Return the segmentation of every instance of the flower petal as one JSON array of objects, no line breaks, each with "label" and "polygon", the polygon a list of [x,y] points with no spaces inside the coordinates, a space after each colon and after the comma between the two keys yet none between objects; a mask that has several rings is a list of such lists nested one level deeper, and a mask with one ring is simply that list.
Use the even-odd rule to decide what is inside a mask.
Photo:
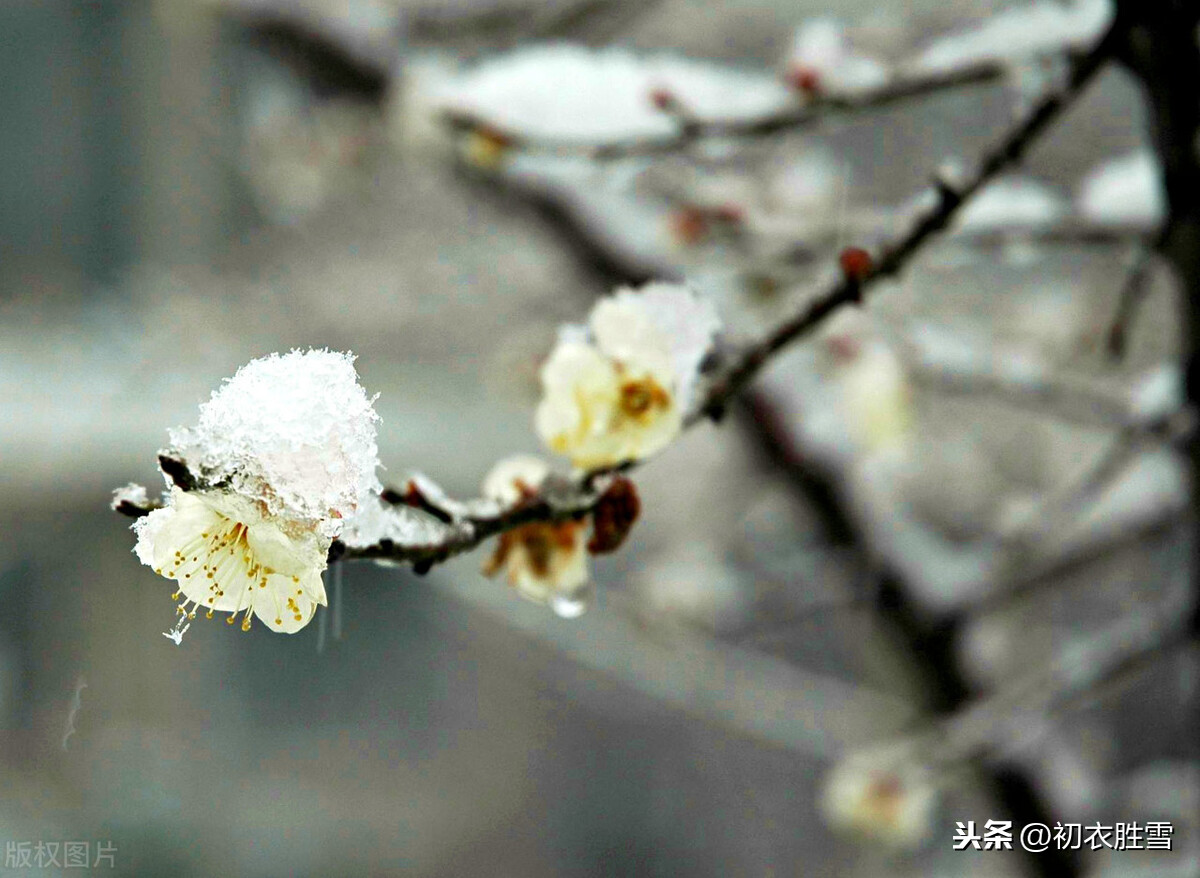
[{"label": "flower petal", "polygon": [[296,633],[308,624],[315,613],[317,602],[306,591],[312,584],[297,583],[289,576],[275,574],[267,577],[267,586],[255,589],[251,599],[254,614],[271,630],[280,633]]}]

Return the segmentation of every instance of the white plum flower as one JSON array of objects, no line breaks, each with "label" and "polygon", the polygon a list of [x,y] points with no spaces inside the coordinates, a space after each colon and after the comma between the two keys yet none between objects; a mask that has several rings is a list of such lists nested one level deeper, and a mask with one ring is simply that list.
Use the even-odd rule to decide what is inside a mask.
[{"label": "white plum flower", "polygon": [[[485,565],[484,572],[489,576],[504,571],[510,584],[527,600],[549,605],[556,614],[568,618],[578,617],[586,608],[589,583],[587,562],[586,519],[569,519],[561,522],[535,522],[521,526],[500,535],[495,553]],[[550,467],[538,457],[516,456],[499,461],[484,480],[483,491],[485,496],[510,508],[534,493],[550,473]]]},{"label": "white plum flower", "polygon": [[832,18],[817,18],[803,24],[795,33],[788,63],[788,76],[795,86],[803,91],[831,95],[851,95],[871,91],[885,86],[891,77],[889,70],[877,59],[855,51],[848,40],[842,23]]},{"label": "white plum flower", "polygon": [[373,403],[358,383],[351,355],[324,351],[294,352],[253,360],[225,383],[202,408],[197,428],[171,431],[171,456],[183,463],[196,485],[172,487],[166,506],[135,522],[136,552],[142,562],[180,585],[174,599],[185,596],[178,610],[192,619],[198,609],[230,613],[229,622],[244,611],[242,628],[249,628],[252,613],[272,630],[292,634],[310,621],[317,605],[327,603],[321,577],[332,541],[361,507],[377,499],[380,489]]},{"label": "white plum flower", "polygon": [[173,487],[170,504],[135,522],[138,539],[135,551],[142,562],[180,585],[173,598],[184,597],[178,612],[192,618],[199,607],[210,618],[216,610],[230,614],[227,620],[232,625],[238,612],[244,612],[242,629],[249,629],[251,612],[273,631],[294,634],[313,618],[317,604],[327,605],[321,573],[325,567],[328,542],[319,537],[315,526],[271,517],[260,502],[224,491],[186,491]]},{"label": "white plum flower", "polygon": [[903,447],[910,437],[915,415],[910,384],[905,368],[892,348],[872,327],[871,321],[861,311],[845,310],[829,322],[823,341],[826,367],[838,395],[840,413],[844,422],[846,436],[859,451],[867,454]]},{"label": "white plum flower", "polygon": [[932,775],[928,768],[917,760],[910,745],[903,743],[874,748],[851,754],[840,762],[826,779],[821,805],[825,819],[834,828],[897,847],[910,848],[918,846],[930,833],[938,798]]},{"label": "white plum flower", "polygon": [[662,449],[680,433],[702,360],[711,349],[719,323],[712,309],[684,287],[668,284],[650,284],[638,291],[623,289],[595,305],[587,328],[566,327],[540,373],[544,394],[534,422],[540,436],[553,451],[569,456],[576,468],[592,469],[644,458]]}]

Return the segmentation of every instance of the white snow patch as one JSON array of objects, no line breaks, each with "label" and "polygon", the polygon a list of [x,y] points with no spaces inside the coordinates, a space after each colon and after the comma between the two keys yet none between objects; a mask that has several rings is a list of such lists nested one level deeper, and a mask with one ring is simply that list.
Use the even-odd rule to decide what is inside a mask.
[{"label": "white snow patch", "polygon": [[652,91],[665,88],[690,114],[705,120],[743,120],[764,117],[790,106],[795,98],[783,84],[766,74],[717,66],[672,55],[641,56],[619,47],[596,50],[574,45],[560,44],[524,48],[483,62],[443,86],[435,100],[444,109],[483,121],[510,133],[571,143],[600,144],[634,138],[669,138],[678,133],[679,124],[674,116],[656,108],[651,101]]},{"label": "white snow patch", "polygon": [[363,503],[356,514],[345,521],[340,540],[351,549],[377,545],[384,540],[389,540],[399,547],[429,546],[442,543],[454,532],[454,527],[443,523],[420,511],[404,506],[394,506],[376,498]]},{"label": "white snow patch", "polygon": [[958,215],[957,228],[962,231],[979,232],[996,229],[1044,227],[1058,221],[1068,210],[1067,202],[1046,185],[1030,178],[1016,177],[997,181],[986,187],[967,203]]},{"label": "white snow patch", "polygon": [[124,502],[136,506],[145,507],[149,502],[145,486],[134,483],[130,483],[125,486],[114,490],[110,505],[112,509],[117,510]]},{"label": "white snow patch", "polygon": [[1137,381],[1132,389],[1130,399],[1130,415],[1136,423],[1149,424],[1163,419],[1178,411],[1184,405],[1185,395],[1184,377],[1181,368],[1172,364],[1164,364],[1156,368],[1149,370]]},{"label": "white snow patch", "polygon": [[193,472],[211,483],[228,480],[233,491],[264,502],[271,514],[323,522],[336,531],[336,520],[353,514],[360,501],[382,490],[377,477],[376,420],[373,402],[358,383],[352,355],[323,350],[295,351],[283,355],[273,354],[250,362],[224,383],[201,408],[198,427],[168,431],[173,451],[181,455]]},{"label": "white snow patch", "polygon": [[986,20],[976,27],[940,38],[931,43],[915,60],[914,69],[932,72],[951,71],[977,63],[1016,60],[1033,55],[1052,53],[1088,44],[1098,38],[1113,16],[1112,0],[1079,0],[1071,4],[1043,2],[1010,8]]},{"label": "white snow patch", "polygon": [[1148,151],[1140,151],[1102,163],[1092,169],[1081,184],[1078,199],[1078,210],[1087,218],[1100,224],[1151,226],[1159,225],[1166,216],[1166,197],[1161,168],[1156,157]]}]

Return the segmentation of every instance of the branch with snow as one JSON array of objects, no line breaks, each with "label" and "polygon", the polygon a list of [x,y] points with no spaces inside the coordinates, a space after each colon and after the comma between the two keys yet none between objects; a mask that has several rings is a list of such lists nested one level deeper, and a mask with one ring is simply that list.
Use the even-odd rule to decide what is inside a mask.
[{"label": "branch with snow", "polygon": [[1018,121],[1010,131],[985,153],[973,171],[939,176],[923,199],[928,206],[920,212],[907,232],[871,254],[861,251],[843,253],[841,278],[832,286],[813,298],[807,308],[777,328],[759,343],[744,352],[713,387],[703,412],[711,416],[719,414],[727,399],[754,377],[768,359],[779,350],[807,333],[841,306],[861,302],[865,291],[872,283],[900,272],[932,237],[948,228],[960,209],[994,177],[1020,160],[1033,141],[1073,100],[1113,53],[1117,35],[1111,31],[1088,52],[1073,61],[1066,82],[1042,96]]},{"label": "branch with snow", "polygon": [[998,18],[991,27],[945,37],[910,59],[892,63],[851,44],[840,22],[823,18],[809,21],[796,32],[792,49],[777,77],[702,63],[670,55],[640,55],[616,48],[594,50],[568,45],[537,46],[499,56],[434,85],[433,91],[414,103],[433,111],[468,140],[467,155],[482,156],[476,141],[487,140],[490,164],[508,150],[609,159],[674,152],[704,139],[756,137],[806,127],[833,113],[858,112],[958,87],[1001,81],[1048,57],[1085,50],[1101,36],[1112,13],[1109,0],[1086,0],[1067,12],[1050,3],[1039,3]]},{"label": "branch with snow", "polygon": [[[949,89],[999,81],[1008,71],[1002,63],[986,62],[968,65],[956,70],[913,74],[886,80],[866,92],[795,95],[784,84],[729,72],[719,78],[702,66],[677,59],[670,64],[644,66],[631,58],[621,58],[636,86],[621,76],[616,93],[625,99],[608,113],[582,113],[580,107],[587,103],[575,92],[563,92],[562,99],[575,102],[568,118],[588,118],[587,125],[535,124],[532,120],[562,119],[564,115],[539,108],[519,116],[495,111],[504,104],[501,97],[478,87],[486,81],[487,68],[480,71],[480,84],[470,80],[454,91],[462,100],[445,99],[439,115],[453,129],[468,137],[482,135],[495,141],[499,149],[604,160],[672,153],[705,139],[758,137],[811,126],[830,115],[879,108]],[[594,62],[584,64],[584,80],[597,80],[596,93],[602,105],[613,102],[615,92],[604,76],[595,77]],[[536,70],[539,77],[546,76],[546,59],[539,56],[521,60]],[[506,82],[495,87],[507,95]]]},{"label": "branch with snow", "polygon": [[[138,558],[180,585],[180,614],[190,620],[198,610],[243,613],[243,629],[253,613],[272,630],[290,632],[303,628],[326,598],[320,574],[330,560],[358,558],[410,563],[420,573],[493,537],[592,517],[617,535],[594,532],[593,546],[612,548],[632,523],[631,485],[617,474],[668,445],[681,431],[705,418],[715,418],[776,352],[805,335],[843,305],[859,303],[872,283],[901,271],[929,239],[949,226],[961,207],[993,177],[1014,162],[1101,66],[1111,52],[1111,34],[1073,63],[1067,82],[1038,101],[968,176],[937,180],[909,231],[872,254],[852,247],[842,253],[839,280],[814,295],[805,309],[757,342],[722,360],[715,314],[688,290],[663,283],[621,292],[597,304],[587,326],[565,327],[542,371],[544,397],[536,418],[537,431],[552,450],[570,457],[580,475],[568,478],[542,474],[533,485],[520,480],[482,500],[455,504],[427,479],[413,477],[401,492],[384,493],[376,477],[375,413],[346,356],[322,350],[269,357],[247,365],[203,406],[198,428],[171,432],[172,449],[159,458],[171,492],[166,505],[156,508],[135,485],[116,491],[113,509],[137,517]],[[520,556],[543,581],[545,595],[577,586],[575,572],[550,575],[549,546],[575,551],[579,535],[570,527],[559,532],[526,531],[522,545],[503,547],[495,569]]]}]

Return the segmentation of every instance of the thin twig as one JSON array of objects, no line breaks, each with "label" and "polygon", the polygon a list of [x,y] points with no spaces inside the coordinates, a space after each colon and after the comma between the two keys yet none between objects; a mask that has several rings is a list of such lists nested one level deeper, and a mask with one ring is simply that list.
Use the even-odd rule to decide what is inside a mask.
[{"label": "thin twig", "polygon": [[944,721],[936,733],[935,759],[944,762],[958,762],[979,755],[1003,755],[1007,749],[1027,741],[1034,717],[1047,717],[1141,663],[1161,655],[1188,635],[1186,614],[1191,600],[1185,588],[1151,608],[1141,608],[1100,632],[1069,642],[1047,666],[1029,673],[995,694],[978,700]]},{"label": "thin twig", "polygon": [[1120,360],[1126,352],[1128,330],[1133,321],[1137,310],[1148,290],[1157,256],[1157,250],[1163,245],[1161,234],[1153,243],[1139,250],[1119,292],[1117,306],[1106,340],[1106,351],[1113,360]]},{"label": "thin twig", "polygon": [[946,228],[963,204],[1000,172],[1020,160],[1033,141],[1061,111],[1067,107],[1112,54],[1116,40],[1111,30],[1088,53],[1074,58],[1067,81],[1060,89],[1043,96],[1001,140],[986,152],[974,173],[964,180],[953,182],[939,178],[933,185],[934,207],[918,218],[907,233],[881,249],[865,275],[853,277],[846,276],[797,315],[777,328],[758,344],[746,350],[722,381],[713,385],[698,415],[717,416],[731,397],[753,378],[772,355],[809,331],[841,306],[861,301],[864,291],[877,280],[897,274],[908,264],[928,240]]}]

